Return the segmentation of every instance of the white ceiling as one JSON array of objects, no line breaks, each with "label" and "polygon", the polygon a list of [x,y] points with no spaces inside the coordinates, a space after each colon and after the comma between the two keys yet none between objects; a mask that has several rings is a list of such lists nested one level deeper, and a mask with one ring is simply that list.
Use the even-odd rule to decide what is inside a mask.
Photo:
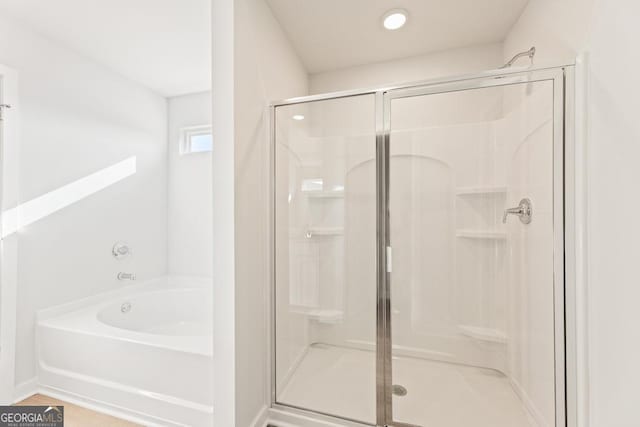
[{"label": "white ceiling", "polygon": [[211,48],[210,25],[210,0],[0,0],[0,12],[19,20],[47,37],[56,40],[165,96],[171,96],[208,90],[210,86]]},{"label": "white ceiling", "polygon": [[[501,42],[520,15],[528,0],[266,0],[293,44],[298,54],[310,73],[314,73],[357,65],[394,59],[449,49],[486,43]],[[382,28],[381,19],[387,10],[404,7],[410,14],[406,26],[396,31],[389,31]]]}]

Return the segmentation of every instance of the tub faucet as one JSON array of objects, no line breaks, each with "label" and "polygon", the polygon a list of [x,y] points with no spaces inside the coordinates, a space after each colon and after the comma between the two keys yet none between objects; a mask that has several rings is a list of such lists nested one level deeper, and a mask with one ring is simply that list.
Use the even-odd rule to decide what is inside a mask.
[{"label": "tub faucet", "polygon": [[121,281],[126,280],[136,280],[136,275],[133,273],[129,273],[119,272],[117,276],[117,279]]}]

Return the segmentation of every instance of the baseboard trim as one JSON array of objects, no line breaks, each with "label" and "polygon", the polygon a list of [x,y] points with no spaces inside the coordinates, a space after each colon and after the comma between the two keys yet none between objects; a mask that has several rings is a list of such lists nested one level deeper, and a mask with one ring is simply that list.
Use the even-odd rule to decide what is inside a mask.
[{"label": "baseboard trim", "polygon": [[[49,397],[67,402],[90,410],[145,426],[154,427],[178,426],[179,425],[167,420],[160,419],[101,401],[56,388],[39,384],[36,377],[14,386],[13,401],[14,404],[24,400],[36,394],[40,394]],[[267,421],[267,409],[265,406],[260,412],[251,427],[263,427]]]},{"label": "baseboard trim", "polygon": [[12,403],[16,403],[21,401],[29,397],[38,392],[38,380],[36,376],[26,381],[20,383],[14,386]]},{"label": "baseboard trim", "polygon": [[46,386],[38,386],[36,393],[60,400],[97,412],[142,425],[153,427],[163,427],[174,424],[167,424],[163,421],[141,414],[103,402],[58,389]]}]

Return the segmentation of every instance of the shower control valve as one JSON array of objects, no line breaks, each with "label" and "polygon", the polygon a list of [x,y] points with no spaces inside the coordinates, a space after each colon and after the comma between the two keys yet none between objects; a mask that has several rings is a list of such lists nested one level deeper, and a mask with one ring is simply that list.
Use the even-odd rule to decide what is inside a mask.
[{"label": "shower control valve", "polygon": [[514,215],[518,216],[523,224],[529,224],[532,219],[532,205],[530,199],[525,198],[520,201],[518,206],[513,208],[509,208],[505,210],[503,215],[502,222],[506,224],[508,215]]}]

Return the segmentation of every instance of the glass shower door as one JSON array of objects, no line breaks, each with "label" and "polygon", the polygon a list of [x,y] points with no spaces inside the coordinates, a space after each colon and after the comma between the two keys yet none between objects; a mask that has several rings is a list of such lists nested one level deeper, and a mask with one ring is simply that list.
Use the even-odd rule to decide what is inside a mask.
[{"label": "glass shower door", "polygon": [[562,243],[562,73],[557,71],[531,75],[460,82],[422,88],[390,91],[385,96],[388,215],[387,224],[388,266],[387,285],[390,301],[386,314],[391,326],[388,331],[386,398],[387,424],[450,427],[514,427],[538,425],[563,425],[563,372],[562,255],[553,249]]},{"label": "glass shower door", "polygon": [[274,313],[275,328],[274,385],[275,403],[371,424],[375,423],[376,405],[376,177],[375,96],[371,94],[278,105],[274,110],[275,278]]}]

